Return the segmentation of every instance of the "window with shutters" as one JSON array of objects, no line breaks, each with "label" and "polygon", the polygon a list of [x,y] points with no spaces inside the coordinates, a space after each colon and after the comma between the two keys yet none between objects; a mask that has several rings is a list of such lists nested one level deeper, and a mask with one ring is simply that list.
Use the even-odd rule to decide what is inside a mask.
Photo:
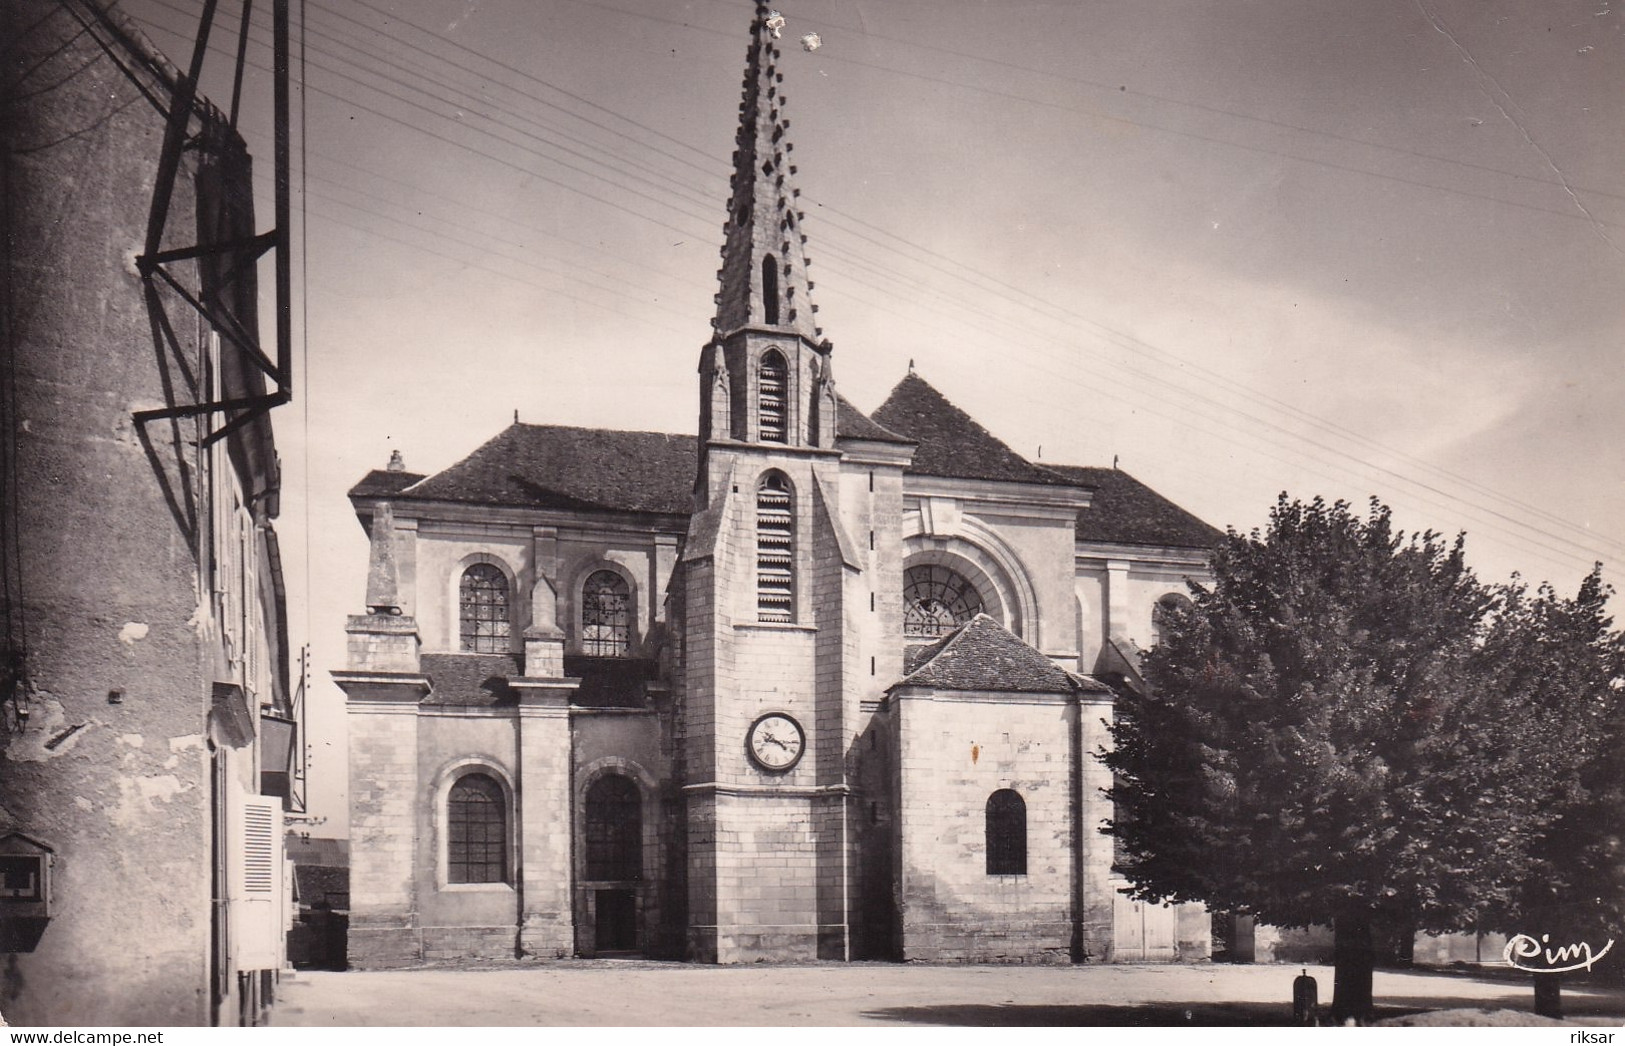
[{"label": "window with shutters", "polygon": [[759,622],[788,623],[793,621],[794,576],[793,571],[793,501],[788,482],[782,474],[770,471],[761,479],[757,493],[757,578]]},{"label": "window with shutters", "polygon": [[613,570],[599,570],[590,575],[582,587],[582,653],[588,656],[625,657],[630,651],[630,589],[625,579]]},{"label": "window with shutters", "polygon": [[275,841],[273,837],[277,827],[272,809],[268,804],[248,802],[243,807],[243,873],[241,886],[245,895],[260,894],[269,895],[275,892],[275,876],[281,871],[275,865]]},{"label": "window with shutters", "polygon": [[758,422],[761,442],[787,443],[787,402],[788,370],[784,357],[777,350],[769,349],[761,358],[758,376]]},{"label": "window with shutters", "polygon": [[992,793],[986,803],[986,875],[1025,875],[1027,871],[1027,843],[1025,802],[1019,793],[1010,789],[1001,789]]},{"label": "window with shutters", "polygon": [[484,773],[469,773],[459,778],[451,788],[447,801],[447,881],[454,884],[485,883],[502,883],[507,881],[507,821],[505,795],[497,781]]},{"label": "window with shutters", "polygon": [[271,797],[236,795],[231,800],[231,810],[227,817],[226,924],[231,929],[225,942],[231,962],[243,971],[273,969],[281,965],[286,954],[282,937],[286,899],[283,876],[282,808],[280,800]]},{"label": "window with shutters", "polygon": [[593,783],[586,795],[586,879],[591,880],[634,880],[642,877],[642,827],[640,790],[634,781],[622,774],[607,774]]},{"label": "window with shutters", "polygon": [[509,583],[502,569],[491,563],[475,563],[464,571],[459,586],[460,649],[464,652],[485,653],[506,653],[510,648]]}]

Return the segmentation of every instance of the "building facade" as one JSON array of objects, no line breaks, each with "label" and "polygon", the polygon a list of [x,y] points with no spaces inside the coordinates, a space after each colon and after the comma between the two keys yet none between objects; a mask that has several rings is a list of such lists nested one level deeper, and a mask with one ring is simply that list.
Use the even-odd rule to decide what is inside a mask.
[{"label": "building facade", "polygon": [[1217,532],[1118,470],[1040,465],[1018,455],[911,371],[870,416],[836,391],[832,346],[815,322],[769,11],[758,8],[749,47],[714,329],[699,358],[698,436],[516,424],[435,476],[409,473],[398,457],[350,491],[372,549],[364,613],[350,617],[348,665],[334,672],[350,711],[351,964],[394,966],[438,958],[639,954],[714,962],[875,958],[994,962],[1057,962],[1206,956],[1207,912],[1133,904],[1117,892],[1101,762],[1116,686],[1134,685],[1137,650],[1154,643],[1158,609],[1201,577]]},{"label": "building facade", "polygon": [[[259,396],[266,385],[222,336],[222,325],[257,331],[255,270],[229,251],[177,258],[167,267],[173,286],[138,261],[157,227],[156,253],[234,239],[254,231],[248,151],[226,119],[203,99],[174,103],[180,75],[123,16],[101,3],[16,0],[0,6],[0,36],[7,59],[0,136],[5,365],[0,368],[0,571],[5,619],[0,701],[0,1012],[11,1025],[157,1026],[253,1023],[269,995],[287,909],[281,854],[282,796],[289,766],[286,606],[274,528],[280,476],[268,416],[184,411],[192,403]],[[152,222],[170,106],[176,105],[186,139],[165,222]],[[188,307],[180,291],[209,304],[219,327]]]}]

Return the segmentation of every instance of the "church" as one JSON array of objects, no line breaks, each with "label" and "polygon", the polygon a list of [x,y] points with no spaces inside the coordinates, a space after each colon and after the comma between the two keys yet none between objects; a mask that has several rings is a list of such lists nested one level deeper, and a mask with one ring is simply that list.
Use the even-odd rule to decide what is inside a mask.
[{"label": "church", "polygon": [[352,967],[390,967],[443,959],[638,955],[713,963],[866,959],[1030,963],[1206,958],[1212,941],[1206,909],[1131,902],[1114,874],[1107,772],[1099,760],[1118,688],[1138,686],[1138,653],[1155,643],[1160,611],[1207,575],[1207,555],[1220,533],[1117,469],[1029,462],[955,406],[912,369],[867,416],[836,391],[831,344],[816,323],[777,68],[777,15],[759,6],[751,30],[713,330],[698,354],[698,436],[515,423],[437,475],[409,473],[398,455],[349,491],[371,547],[365,606],[348,620],[347,665],[332,674],[346,695],[350,743]]}]

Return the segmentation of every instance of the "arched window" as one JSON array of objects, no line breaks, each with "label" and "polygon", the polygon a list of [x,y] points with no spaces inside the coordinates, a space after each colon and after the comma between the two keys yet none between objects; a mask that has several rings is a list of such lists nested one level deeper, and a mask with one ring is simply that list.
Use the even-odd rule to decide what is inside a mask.
[{"label": "arched window", "polygon": [[1152,610],[1153,643],[1160,645],[1165,641],[1171,620],[1186,608],[1192,605],[1188,598],[1178,593],[1168,593],[1158,599]]},{"label": "arched window", "polygon": [[764,622],[787,623],[793,621],[793,524],[792,497],[787,480],[781,473],[769,472],[760,481],[757,494],[757,550],[759,620]]},{"label": "arched window", "polygon": [[758,411],[760,438],[762,442],[786,443],[787,439],[787,427],[786,416],[788,373],[784,357],[777,350],[769,350],[762,356],[759,368],[758,393]]},{"label": "arched window", "polygon": [[762,258],[762,289],[765,324],[778,326],[780,306],[778,286],[777,259],[776,255],[769,253]]},{"label": "arched window", "polygon": [[591,880],[633,880],[641,878],[642,864],[641,794],[635,782],[621,774],[609,774],[598,779],[589,787],[586,798],[586,879]]},{"label": "arched window", "polygon": [[485,773],[469,773],[458,779],[450,791],[447,802],[447,878],[450,883],[499,883],[507,881],[507,831],[506,802],[501,786]]},{"label": "arched window", "polygon": [[967,580],[948,568],[933,563],[906,568],[904,575],[905,638],[932,639],[946,635],[983,610],[983,601],[977,589]]},{"label": "arched window", "polygon": [[624,657],[630,652],[630,597],[628,583],[615,571],[599,570],[590,575],[582,587],[582,652],[589,656]]},{"label": "arched window", "polygon": [[992,793],[986,803],[986,871],[988,875],[1023,875],[1027,873],[1027,843],[1025,802],[1019,793],[1010,789],[1001,789]]},{"label": "arched window", "polygon": [[460,649],[465,652],[504,653],[510,649],[509,585],[506,576],[500,568],[490,563],[476,563],[465,569],[460,582]]}]

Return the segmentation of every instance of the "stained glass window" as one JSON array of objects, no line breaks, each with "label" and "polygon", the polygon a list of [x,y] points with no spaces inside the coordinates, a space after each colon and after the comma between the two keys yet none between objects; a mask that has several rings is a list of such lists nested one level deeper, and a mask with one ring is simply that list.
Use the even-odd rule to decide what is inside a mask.
[{"label": "stained glass window", "polygon": [[983,601],[977,589],[967,580],[946,567],[930,564],[906,568],[904,575],[904,637],[932,639],[945,635],[967,622],[983,609]]},{"label": "stained glass window", "polygon": [[460,606],[460,649],[465,652],[490,653],[506,653],[510,647],[509,584],[501,568],[489,563],[476,563],[465,570],[459,586]]},{"label": "stained glass window", "polygon": [[630,627],[630,597],[628,583],[617,573],[610,570],[599,570],[590,575],[583,586],[582,601],[582,652],[589,656],[623,657],[629,653]]},{"label": "stained glass window", "polygon": [[642,862],[642,837],[641,796],[637,785],[628,777],[618,774],[609,774],[592,783],[586,797],[586,878],[590,880],[633,880],[641,878]]},{"label": "stained glass window", "polygon": [[453,786],[448,798],[447,823],[447,857],[448,879],[450,883],[497,883],[507,881],[507,842],[505,800],[500,785],[488,775],[473,772],[462,777]]}]

